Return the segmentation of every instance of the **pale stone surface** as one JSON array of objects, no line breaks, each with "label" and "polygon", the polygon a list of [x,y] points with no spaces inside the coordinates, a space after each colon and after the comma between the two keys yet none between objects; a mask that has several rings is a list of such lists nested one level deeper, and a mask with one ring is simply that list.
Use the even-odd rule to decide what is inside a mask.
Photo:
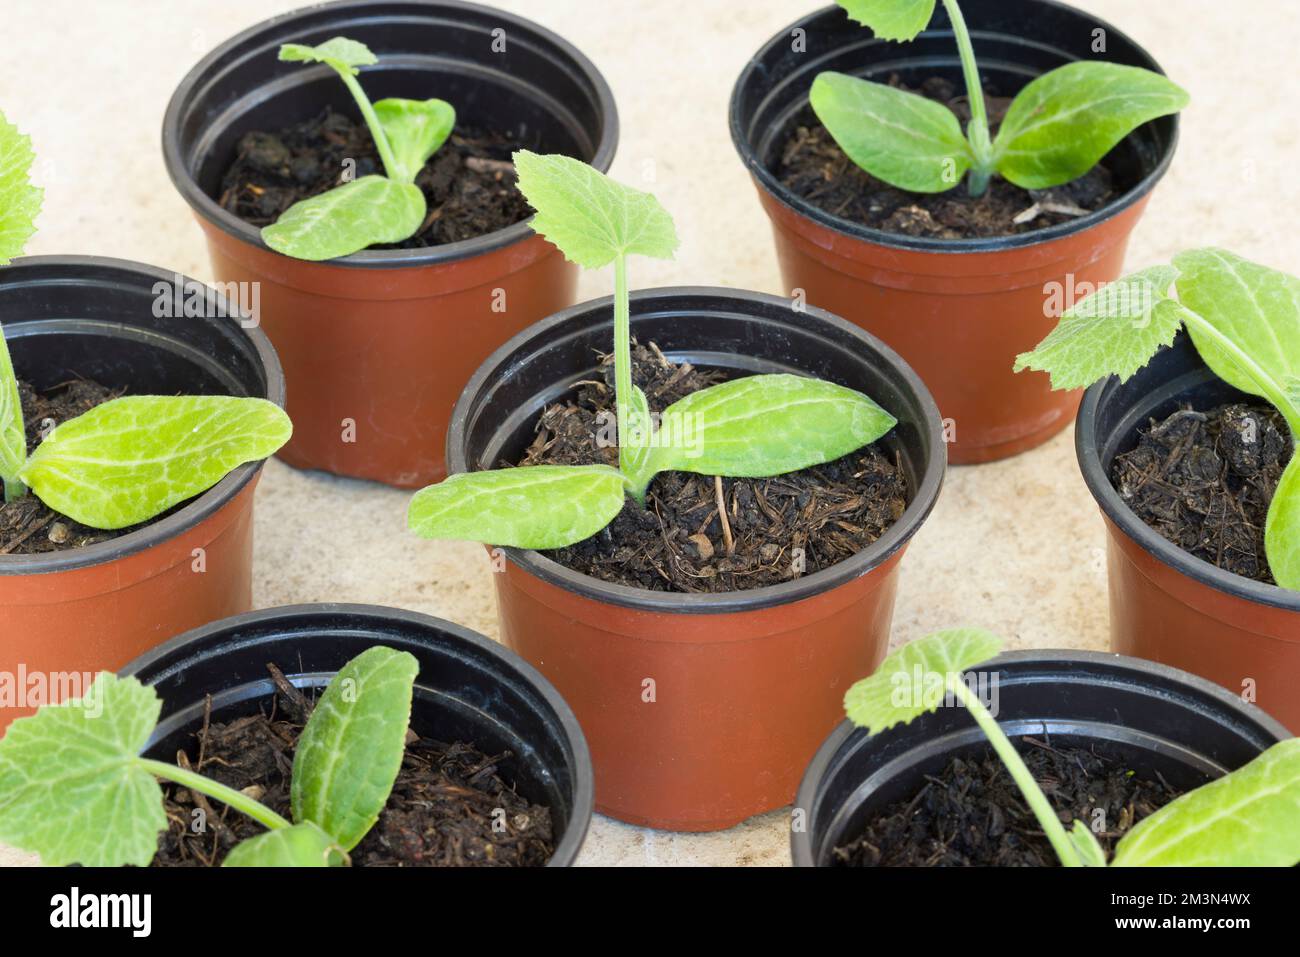
[{"label": "pale stone surface", "polygon": [[[88,253],[140,260],[210,279],[201,233],[164,172],[158,145],[162,111],[176,83],[201,54],[240,28],[299,5],[291,0],[132,0],[131,4],[73,0],[7,0],[4,12],[8,59],[0,76],[0,108],[34,138],[47,203],[31,253]],[[548,0],[544,3],[503,0],[497,6],[530,16],[574,42],[605,72],[619,104],[622,135],[614,174],[653,189],[674,215],[683,241],[676,263],[634,262],[633,285],[712,284],[781,292],[768,226],[729,140],[725,111],[733,80],[751,53],[814,2],[698,0]],[[1280,268],[1297,269],[1294,156],[1300,77],[1294,65],[1300,30],[1285,0],[1251,0],[1253,31],[1238,25],[1243,5],[1190,0],[1137,4],[1120,0],[1079,0],[1144,44],[1192,95],[1178,156],[1132,240],[1130,267],[1150,265],[1191,244],[1219,244]],[[941,500],[905,559],[893,638],[900,643],[942,626],[974,622],[1004,633],[1014,647],[1105,648],[1106,622],[1102,523],[1079,477],[1068,432],[1038,450],[1000,464],[950,470]],[[255,601],[260,606],[331,599],[399,606],[449,618],[494,636],[496,627],[487,559],[477,546],[424,543],[404,533],[405,494],[375,485],[296,472],[277,462],[270,465],[258,495]],[[597,817],[582,855],[583,864],[787,864],[786,815],[776,811],[719,834],[689,835],[652,832]],[[582,297],[607,294],[611,277],[584,275]],[[30,857],[0,848],[0,864],[29,863]]]}]

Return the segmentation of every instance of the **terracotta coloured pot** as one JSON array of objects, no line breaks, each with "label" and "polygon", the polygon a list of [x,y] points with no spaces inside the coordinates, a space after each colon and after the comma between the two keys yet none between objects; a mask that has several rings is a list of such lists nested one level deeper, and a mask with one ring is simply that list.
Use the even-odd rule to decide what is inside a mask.
[{"label": "terracotta coloured pot", "polygon": [[214,273],[219,280],[260,283],[260,317],[284,364],[296,434],[279,456],[293,465],[415,488],[443,477],[447,419],[465,381],[495,348],[529,324],[574,302],[577,269],[522,223],[467,241],[416,250],[369,250],[321,264],[292,259],[269,250],[257,230],[220,208],[214,199],[241,136],[251,130],[275,130],[311,117],[329,106],[358,118],[353,102],[331,69],[279,63],[276,52],[282,42],[316,43],[341,34],[367,43],[382,62],[364,71],[363,84],[373,101],[385,96],[442,97],[455,105],[462,123],[513,132],[542,152],[566,152],[607,171],[617,140],[617,118],[610,89],[591,63],[565,41],[529,21],[489,8],[444,0],[348,0],[314,6],[259,24],[220,45],[187,74],[168,105],[163,131],[164,156],[169,173],[206,233]]},{"label": "terracotta coloured pot", "polygon": [[[670,288],[632,294],[632,332],[641,342],[655,342],[670,359],[747,373],[794,372],[825,378],[867,392],[900,420],[882,442],[903,468],[912,496],[903,517],[876,543],[843,563],[780,585],[723,594],[664,593],[614,585],[571,571],[537,552],[508,549],[496,583],[502,639],[549,678],[573,707],[593,749],[597,809],[621,820],[670,830],[716,830],[788,803],[807,759],[839,717],[839,698],[850,681],[874,668],[886,653],[901,553],[934,504],[944,475],[945,452],[937,410],[920,380],[894,352],[855,326],[815,308],[799,313],[780,298],[735,290]],[[516,460],[531,439],[541,409],[597,373],[597,355],[612,343],[611,300],[603,299],[573,307],[540,323],[499,349],[473,377],[453,415],[447,458],[453,472],[477,470]]]},{"label": "terracotta coloured pot", "polygon": [[[1125,760],[1139,775],[1162,775],[1174,788],[1191,789],[1247,763],[1276,742],[1292,737],[1283,726],[1261,711],[1208,682],[1167,666],[1095,652],[1061,651],[1028,651],[1006,654],[975,670],[997,677],[997,719],[1008,736],[1048,736],[1054,746],[1096,748],[1100,753]],[[940,773],[953,758],[987,754],[987,740],[963,707],[945,707],[873,736],[843,720],[810,762],[797,794],[790,846],[795,867],[834,866],[833,850],[860,835],[869,820],[891,804],[907,799],[924,785],[926,776]]]},{"label": "terracotta coloured pot", "polygon": [[[1033,347],[1055,326],[1060,309],[1121,272],[1128,236],[1141,214],[1149,194],[1170,164],[1177,136],[1177,117],[1160,118],[1134,132],[1106,158],[1122,193],[1101,210],[1057,226],[1005,238],[947,240],[918,238],[867,228],[824,212],[784,187],[773,173],[792,128],[815,120],[806,104],[814,77],[827,69],[884,82],[894,75],[914,86],[935,75],[962,81],[957,48],[942,5],[929,31],[905,45],[881,41],[834,6],[807,16],[773,38],[745,67],[734,90],[729,113],[733,141],[752,174],[772,225],[785,290],[861,325],[899,351],[933,391],[946,424],[952,464],[980,463],[1012,455],[1042,443],[1069,424],[1080,398],[1077,392],[1052,392],[1046,374],[1012,374],[1014,356]],[[962,4],[988,89],[1010,96],[1036,76],[1076,59],[1092,58],[1093,30],[1105,30],[1106,60],[1158,70],[1155,60],[1123,34],[1090,15],[1047,0],[967,0]],[[791,49],[802,38],[806,53]]]},{"label": "terracotta coloured pot", "polygon": [[445,742],[469,742],[491,756],[510,752],[498,765],[504,778],[529,800],[550,807],[556,847],[548,866],[572,865],[585,838],[592,814],[592,774],[590,757],[583,734],[567,704],[537,671],[495,642],[464,627],[426,615],[375,606],[328,603],[273,608],[216,622],[182,635],[134,660],[121,671],[157,688],[163,703],[161,719],[146,748],[146,756],[172,762],[179,750],[190,750],[204,718],[208,696],[212,697],[212,721],[227,721],[259,711],[275,693],[265,665],[276,663],[297,688],[323,689],[344,663],[377,643],[415,655],[420,665],[413,694],[411,726],[420,734]]},{"label": "terracotta coloured pot", "polygon": [[1300,732],[1300,699],[1294,690],[1300,681],[1300,594],[1232,574],[1186,552],[1157,533],[1134,514],[1109,481],[1114,457],[1136,446],[1138,428],[1164,418],[1188,403],[1202,411],[1233,401],[1263,402],[1233,389],[1208,370],[1185,334],[1123,385],[1113,379],[1089,389],[1080,408],[1075,444],[1083,475],[1107,522],[1111,641],[1113,650],[1161,662],[1201,675],[1251,699],[1296,732]]},{"label": "terracotta coloured pot", "polygon": [[[96,545],[36,555],[0,555],[0,730],[46,701],[82,692],[85,674],[119,667],[142,652],[183,631],[251,608],[253,494],[262,463],[241,465],[212,488],[173,513],[141,529]],[[0,269],[0,317],[18,376],[43,390],[80,376],[134,394],[221,394],[262,397],[283,405],[285,383],[274,352],[265,336],[228,311],[229,318],[156,317],[157,288],[174,289],[176,276],[155,268],[117,260],[88,257],[30,257]],[[229,307],[207,289],[208,316],[219,315]],[[206,288],[185,279],[185,290]]]}]

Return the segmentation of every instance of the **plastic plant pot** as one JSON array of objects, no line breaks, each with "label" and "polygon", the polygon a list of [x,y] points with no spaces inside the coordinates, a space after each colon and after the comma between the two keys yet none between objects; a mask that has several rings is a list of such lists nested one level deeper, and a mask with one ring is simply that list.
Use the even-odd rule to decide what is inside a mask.
[{"label": "plastic plant pot", "polygon": [[[0,671],[16,677],[17,687],[26,687],[23,676],[44,675],[51,695],[62,697],[56,689],[81,689],[69,676],[115,669],[147,649],[185,630],[250,609],[253,530],[253,496],[262,463],[249,463],[234,470],[212,488],[166,516],[138,530],[98,544],[40,554],[0,555]],[[284,379],[268,338],[221,304],[228,318],[155,317],[156,285],[175,289],[175,275],[132,262],[88,257],[33,257],[17,260],[0,271],[0,316],[18,377],[43,390],[79,377],[134,394],[220,394],[261,397],[284,405]],[[0,731],[44,702],[16,700],[0,704]],[[185,290],[204,289],[198,282],[183,279]],[[210,306],[221,301],[208,289]]]},{"label": "plastic plant pot", "polygon": [[[1273,744],[1291,736],[1283,726],[1256,707],[1199,678],[1160,664],[1097,652],[1031,651],[1006,654],[975,670],[997,674],[1000,725],[1012,739],[1024,735],[1049,737],[1054,746],[1090,748],[1122,760],[1140,776],[1162,775],[1174,788],[1191,789],[1245,764]],[[791,847],[794,866],[833,866],[833,850],[861,834],[867,822],[890,805],[910,798],[924,785],[926,776],[940,773],[953,758],[978,756],[988,750],[987,740],[964,708],[946,707],[874,736],[844,720],[828,738],[808,766],[794,805],[800,826],[792,827]]]},{"label": "plastic plant pot", "polygon": [[[701,288],[664,288],[631,294],[631,332],[641,343],[654,342],[673,361],[749,373],[784,372],[818,376],[868,393],[900,421],[881,442],[901,463],[911,494],[906,512],[879,540],[847,561],[780,585],[720,594],[666,593],[610,584],[568,569],[536,551],[506,549],[503,570],[495,576],[502,639],[550,679],[574,708],[592,746],[598,810],[626,822],[673,830],[700,831],[724,828],[790,802],[802,767],[839,716],[839,697],[854,679],[876,667],[886,654],[900,557],[937,498],[946,465],[938,412],[921,381],[894,352],[855,326],[820,310],[795,311],[788,300],[750,292]],[[519,458],[544,407],[597,373],[597,354],[611,348],[611,299],[583,303],[544,321],[502,346],[474,375],[453,415],[447,460],[453,472],[475,471]]]},{"label": "plastic plant pot", "polygon": [[163,129],[163,154],[169,174],[204,230],[216,279],[260,283],[261,318],[284,363],[296,433],[278,455],[292,465],[415,488],[445,477],[443,455],[448,417],[464,383],[488,355],[516,332],[575,301],[577,270],[523,222],[471,240],[413,250],[368,250],[326,262],[299,261],[274,252],[261,241],[260,231],[221,208],[214,199],[241,136],[251,130],[275,130],[313,117],[329,106],[359,119],[351,98],[332,69],[279,63],[277,49],[284,41],[314,44],[341,34],[366,43],[381,60],[362,76],[369,97],[438,97],[453,103],[462,123],[514,133],[543,152],[566,152],[607,171],[616,148],[617,120],[611,90],[592,64],[567,42],[529,21],[490,8],[445,0],[347,0],[313,6],[262,23],[219,45],[185,76],[167,108]]},{"label": "plastic plant pot", "polygon": [[503,778],[530,801],[550,807],[556,847],[548,866],[572,865],[585,838],[592,815],[593,791],[590,755],[580,727],[567,704],[539,672],[493,641],[460,625],[409,611],[355,604],[309,604],[259,611],[206,625],[155,648],[121,670],[156,688],[163,702],[161,720],[146,749],[146,756],[172,762],[179,750],[190,750],[202,724],[209,695],[212,721],[229,721],[266,708],[275,692],[266,665],[275,663],[296,687],[321,691],[345,662],[378,643],[414,655],[420,663],[413,696],[411,726],[419,734],[445,742],[466,741],[488,754],[511,753],[499,763]]},{"label": "plastic plant pot", "polygon": [[[1127,242],[1153,188],[1169,166],[1177,137],[1177,117],[1166,117],[1140,127],[1105,158],[1123,192],[1102,209],[1063,224],[1004,238],[940,239],[910,237],[861,226],[822,211],[781,184],[774,172],[783,144],[807,110],[809,90],[817,73],[829,69],[883,82],[895,74],[912,86],[937,75],[961,82],[957,47],[942,5],[928,31],[907,45],[881,41],[834,6],[807,16],[772,38],[747,64],[734,89],[730,109],[731,136],[756,185],[772,226],[785,290],[803,290],[808,301],[861,325],[897,350],[929,385],[948,424],[952,464],[980,463],[1010,456],[1045,442],[1071,422],[1081,393],[1051,391],[1046,374],[1013,375],[1014,356],[1035,346],[1055,325],[1059,314],[1049,309],[1050,292],[1059,289],[1065,306],[1121,272]],[[1157,70],[1155,61],[1123,33],[1089,14],[1046,0],[964,0],[962,5],[987,87],[1010,96],[1040,74],[1074,60],[1093,58],[1094,31],[1105,31],[1107,60]],[[802,30],[806,53],[791,50],[795,30]]]},{"label": "plastic plant pot", "polygon": [[1135,447],[1139,428],[1163,419],[1187,403],[1203,411],[1232,402],[1261,403],[1224,383],[1204,364],[1184,332],[1172,348],[1162,351],[1124,385],[1112,378],[1089,389],[1081,406],[1076,432],[1076,450],[1085,481],[1101,509],[1107,524],[1111,646],[1115,651],[1169,664],[1212,680],[1238,694],[1251,693],[1258,704],[1294,731],[1300,732],[1300,700],[1293,689],[1300,680],[1300,593],[1235,575],[1182,550],[1147,525],[1125,503],[1109,479],[1116,456]]}]

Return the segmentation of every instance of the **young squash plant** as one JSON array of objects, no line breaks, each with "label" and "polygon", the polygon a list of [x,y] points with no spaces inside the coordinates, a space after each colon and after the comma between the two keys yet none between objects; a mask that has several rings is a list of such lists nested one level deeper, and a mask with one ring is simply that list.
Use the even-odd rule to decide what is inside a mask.
[{"label": "young squash plant", "polygon": [[272,249],[298,259],[317,261],[348,255],[379,243],[398,243],[416,234],[428,214],[425,196],[414,180],[429,158],[443,145],[455,126],[455,108],[441,99],[416,100],[389,98],[372,103],[357,80],[358,68],[376,64],[379,60],[363,43],[338,36],[314,47],[297,44],[282,44],[278,58],[283,61],[325,64],[338,73],[357,104],[381,158],[386,175],[366,175],[294,204],[275,223],[261,229],[262,238]]},{"label": "young squash plant", "polygon": [[[1130,132],[1147,121],[1182,110],[1190,100],[1185,91],[1157,72],[1108,62],[1078,60],[1033,79],[1013,100],[993,139],[970,34],[956,0],[942,0],[956,39],[972,116],[964,133],[952,110],[920,95],[834,71],[821,72],[814,81],[809,99],[816,115],[848,157],[866,172],[896,187],[916,193],[940,193],[956,187],[966,173],[970,196],[983,196],[994,173],[1025,189],[1044,189],[1066,183],[1086,173]],[[938,0],[837,0],[850,18],[870,28],[879,39],[902,42],[913,40],[930,22]]]},{"label": "young squash plant", "polygon": [[645,395],[632,381],[628,257],[634,254],[671,259],[678,241],[671,217],[651,194],[624,186],[574,158],[520,151],[513,155],[521,190],[536,211],[532,226],[575,263],[590,270],[614,265],[615,294],[613,299],[615,388],[619,466],[528,466],[459,474],[417,492],[409,506],[409,528],[425,538],[474,540],[493,545],[535,549],[558,549],[595,535],[618,515],[628,495],[643,506],[650,481],[661,471],[674,470],[727,477],[769,477],[829,462],[879,439],[896,424],[895,418],[864,394],[826,381],[785,374],[756,375],[722,383],[686,396],[662,412],[662,424],[692,422],[695,442],[665,441],[683,428],[656,428]]},{"label": "young squash plant", "polygon": [[[25,496],[30,488],[50,508],[86,526],[114,530],[143,522],[211,487],[236,466],[270,456],[288,440],[293,427],[283,409],[264,399],[221,396],[126,396],[106,402],[48,432],[29,457],[18,384],[3,332],[0,328],[0,474],[6,503]],[[30,142],[0,115],[0,267],[19,255],[33,231],[43,192],[30,183],[30,168],[34,158]]]},{"label": "young squash plant", "polygon": [[157,852],[159,833],[167,827],[160,778],[215,799],[263,824],[268,831],[238,843],[226,856],[223,867],[330,866],[348,863],[347,855],[371,829],[387,801],[401,766],[418,663],[411,654],[375,645],[351,660],[336,674],[317,703],[296,744],[290,784],[292,822],[246,794],[189,769],[140,756],[160,717],[161,702],[154,688],[107,672],[100,673],[84,698],[43,707],[34,715],[14,721],[0,742],[0,841],[39,854],[44,865],[148,866]]},{"label": "young squash plant", "polygon": [[[1180,329],[1185,328],[1202,359],[1217,376],[1243,392],[1266,399],[1284,416],[1294,441],[1300,440],[1300,279],[1216,248],[1180,252],[1169,265],[1145,269],[1099,289],[1063,314],[1056,328],[1032,351],[1017,357],[1014,368],[1049,372],[1053,389],[1080,389],[1115,374],[1123,382],[1148,363],[1158,350],[1171,344]],[[1265,524],[1265,550],[1275,581],[1284,588],[1300,591],[1300,455],[1293,454],[1273,495]]]},{"label": "young squash plant", "polygon": [[[1273,745],[1245,766],[1178,797],[1137,824],[1118,841],[1109,866],[1292,866],[1300,862],[1300,739],[1293,738]],[[845,712],[850,721],[874,735],[937,709],[947,696],[969,711],[1019,788],[1063,866],[1107,866],[1105,852],[1088,826],[1076,818],[1068,832],[1011,741],[961,676],[1000,653],[1002,639],[983,629],[964,628],[942,631],[907,644],[887,657],[875,674],[854,684],[844,696]]]}]

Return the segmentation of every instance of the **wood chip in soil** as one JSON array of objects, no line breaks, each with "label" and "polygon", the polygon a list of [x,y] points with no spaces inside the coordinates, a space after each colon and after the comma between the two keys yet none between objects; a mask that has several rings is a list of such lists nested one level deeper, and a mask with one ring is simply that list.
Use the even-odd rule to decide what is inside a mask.
[{"label": "wood chip in soil", "polygon": [[[645,509],[629,501],[607,529],[576,545],[545,553],[564,566],[605,581],[656,591],[707,593],[739,591],[787,582],[834,565],[867,548],[902,516],[910,493],[898,458],[884,446],[873,444],[830,463],[770,479],[721,479],[725,526],[718,505],[718,479],[684,472],[662,472],[650,485]],[[617,449],[597,441],[612,416],[614,397],[612,356],[603,356],[599,379],[581,384],[571,399],[547,406],[538,422],[535,439],[520,460],[501,465],[617,465]],[[633,350],[633,378],[646,394],[653,414],[683,397],[726,379],[726,373],[669,362],[655,346],[636,343]]]},{"label": "wood chip in soil", "polygon": [[[375,826],[350,854],[353,867],[400,866],[481,867],[544,866],[555,851],[550,809],[528,802],[502,777],[501,764],[510,753],[485,755],[469,743],[443,743],[408,731],[406,751],[393,791]],[[291,685],[274,665],[267,665],[279,690],[263,711],[227,722],[206,721],[193,746],[177,755],[177,763],[251,795],[286,818],[291,818],[290,801],[291,770],[296,743],[315,701]],[[265,832],[264,827],[239,812],[182,787],[164,783],[168,829],[161,834],[154,866],[218,866],[235,843]],[[204,824],[196,834],[195,820]]]},{"label": "wood chip in soil", "polygon": [[[235,158],[224,173],[217,202],[226,210],[257,228],[270,225],[295,203],[335,188],[342,183],[346,159],[355,162],[352,179],[385,172],[367,125],[328,108],[318,116],[279,131],[249,131],[238,141]],[[499,132],[459,126],[421,169],[415,181],[425,195],[429,211],[419,232],[399,244],[376,244],[373,249],[413,249],[452,243],[492,233],[528,218],[533,212],[518,189],[511,156],[519,148],[539,148],[539,142],[524,142]]]},{"label": "wood chip in soil", "polygon": [[[785,187],[823,211],[850,222],[896,234],[941,239],[980,238],[1016,235],[1063,223],[1102,208],[1121,192],[1103,163],[1072,182],[1046,190],[1024,190],[995,174],[984,197],[970,198],[964,181],[952,190],[933,194],[914,193],[894,187],[870,175],[852,162],[809,108],[799,115],[777,158],[775,175]],[[915,92],[951,108],[964,126],[969,120],[969,102],[957,85],[944,78],[930,78]],[[986,102],[993,134],[1012,99],[987,95]],[[906,89],[895,74],[889,85]]]},{"label": "wood chip in soil", "polygon": [[1164,538],[1193,555],[1234,574],[1266,583],[1275,583],[1265,553],[1264,528],[1270,502],[1294,448],[1282,415],[1270,406],[1233,403],[1202,412],[1186,406],[1159,422],[1152,420],[1140,433],[1135,449],[1117,456],[1112,465],[1111,483],[1134,513]]},{"label": "wood chip in soil", "polygon": [[[991,748],[976,758],[953,758],[940,774],[928,777],[915,794],[884,809],[857,838],[832,852],[834,866],[883,867],[1019,866],[1056,867],[1060,862],[1013,779]],[[1096,750],[1052,746],[1050,742],[1028,737],[1020,739],[1018,750],[1065,827],[1077,818],[1090,827],[1109,856],[1119,838],[1138,822],[1181,794],[1156,774],[1150,778],[1134,773],[1126,763]]]}]

